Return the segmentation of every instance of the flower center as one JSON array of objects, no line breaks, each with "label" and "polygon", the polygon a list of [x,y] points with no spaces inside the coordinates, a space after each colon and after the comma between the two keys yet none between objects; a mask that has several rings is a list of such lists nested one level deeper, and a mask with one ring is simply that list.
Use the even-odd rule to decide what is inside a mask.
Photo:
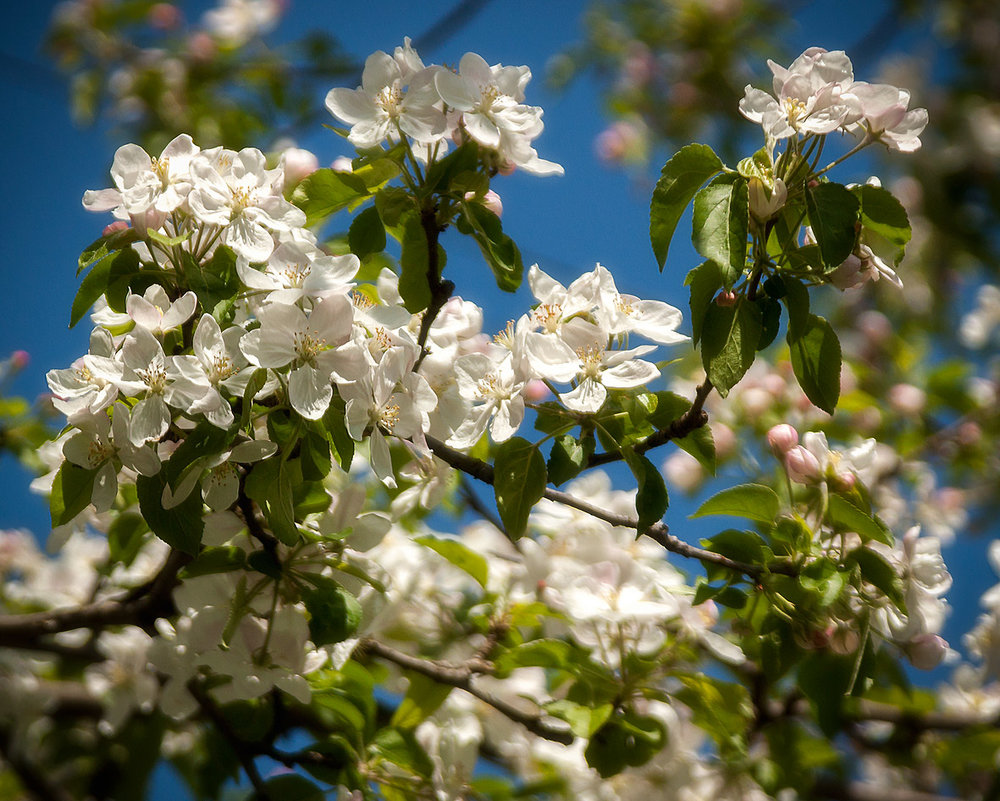
[{"label": "flower center", "polygon": [[313,336],[312,332],[306,331],[300,331],[295,333],[293,338],[294,348],[298,356],[299,364],[308,364],[315,366],[315,355],[328,348],[325,339]]},{"label": "flower center", "polygon": [[599,379],[602,369],[602,365],[604,349],[596,344],[577,349],[577,354],[581,361],[581,372],[584,378]]},{"label": "flower center", "polygon": [[514,345],[515,325],[514,320],[508,320],[505,328],[501,331],[494,335],[493,339],[495,343],[512,350]]},{"label": "flower center", "polygon": [[150,394],[162,394],[165,389],[167,381],[167,376],[164,367],[155,364],[146,369],[135,370],[136,374],[147,386]]},{"label": "flower center", "polygon": [[237,372],[233,362],[226,354],[216,354],[212,359],[211,366],[209,372],[209,378],[212,384],[216,384],[226,379]]},{"label": "flower center", "polygon": [[256,202],[255,191],[252,187],[236,187],[232,189],[233,196],[232,203],[232,207],[234,215],[242,212],[245,208],[253,206]]},{"label": "flower center", "polygon": [[400,115],[403,93],[400,88],[398,81],[394,81],[392,85],[382,88],[375,97],[375,102],[390,118],[395,119]]},{"label": "flower center", "polygon": [[562,311],[561,304],[542,304],[535,309],[533,313],[534,322],[542,327],[546,333],[554,333],[558,332],[562,318]]},{"label": "flower center", "polygon": [[311,269],[308,264],[291,264],[283,268],[279,273],[287,288],[301,288],[310,273]]},{"label": "flower center", "polygon": [[169,184],[169,157],[159,159],[153,156],[151,167],[152,171],[159,177],[164,188]]},{"label": "flower center", "polygon": [[509,399],[511,397],[509,388],[505,386],[499,377],[496,373],[489,373],[478,381],[476,387],[480,398],[484,400],[492,399],[501,400]]},{"label": "flower center", "polygon": [[807,107],[805,102],[796,98],[786,98],[784,102],[786,114],[790,125],[794,127],[799,120],[807,115]]},{"label": "flower center", "polygon": [[376,421],[382,428],[391,433],[398,422],[400,415],[400,408],[398,404],[393,403],[385,405],[378,413],[378,416]]}]

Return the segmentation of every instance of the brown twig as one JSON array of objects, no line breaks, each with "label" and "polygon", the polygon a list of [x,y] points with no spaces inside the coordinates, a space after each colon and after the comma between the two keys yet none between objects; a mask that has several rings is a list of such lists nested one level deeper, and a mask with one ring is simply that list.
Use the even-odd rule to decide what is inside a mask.
[{"label": "brown twig", "polygon": [[454,290],[454,282],[442,280],[438,248],[439,239],[442,229],[437,220],[437,207],[432,203],[432,198],[428,198],[422,207],[420,217],[426,240],[428,251],[427,271],[426,276],[431,295],[429,303],[422,316],[417,341],[421,353],[412,371],[417,372],[428,353],[426,343],[432,324]]},{"label": "brown twig", "polygon": [[464,690],[539,737],[567,745],[573,742],[574,738],[570,730],[547,723],[543,715],[527,712],[475,686],[472,681],[475,675],[489,672],[491,667],[478,658],[459,665],[423,659],[401,652],[373,639],[365,639],[358,645],[361,650],[391,662],[402,668],[418,673],[436,682]]}]

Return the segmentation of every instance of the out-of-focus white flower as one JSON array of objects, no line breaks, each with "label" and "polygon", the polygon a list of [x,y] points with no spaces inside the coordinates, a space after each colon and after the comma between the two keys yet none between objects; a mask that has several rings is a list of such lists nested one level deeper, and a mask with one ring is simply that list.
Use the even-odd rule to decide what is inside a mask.
[{"label": "out-of-focus white flower", "polygon": [[237,48],[253,38],[267,33],[275,27],[281,12],[282,6],[279,0],[224,0],[220,6],[205,12],[203,19],[203,23],[208,31],[230,46]]}]

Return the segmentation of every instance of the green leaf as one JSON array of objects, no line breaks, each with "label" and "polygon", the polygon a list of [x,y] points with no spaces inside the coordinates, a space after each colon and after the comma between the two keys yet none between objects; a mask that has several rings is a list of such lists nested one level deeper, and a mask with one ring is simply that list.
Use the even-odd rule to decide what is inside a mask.
[{"label": "green leaf", "polygon": [[409,683],[407,692],[391,717],[390,725],[398,729],[412,730],[438,709],[453,689],[450,685],[442,684],[420,674],[409,672],[407,678]]},{"label": "green leaf", "polygon": [[297,774],[288,773],[271,778],[263,783],[264,795],[253,792],[248,796],[249,801],[325,801],[325,794],[319,787],[307,779]]},{"label": "green leaf", "polygon": [[761,310],[762,326],[761,335],[756,347],[757,351],[763,350],[773,342],[779,332],[781,313],[781,306],[778,301],[765,295],[759,295],[754,301]]},{"label": "green leaf", "polygon": [[702,544],[710,550],[734,560],[750,564],[761,564],[765,561],[766,545],[760,535],[753,531],[733,529],[728,529],[710,538],[702,539]]},{"label": "green leaf", "polygon": [[508,535],[515,539],[521,536],[526,529],[530,511],[543,495],[547,480],[545,461],[536,445],[520,437],[513,437],[498,447],[494,462],[494,490],[499,513]]},{"label": "green leaf", "polygon": [[334,396],[327,411],[322,418],[323,425],[332,446],[339,465],[345,471],[349,470],[354,455],[355,445],[346,428],[345,415],[345,404],[339,394]]},{"label": "green leaf", "polygon": [[680,675],[679,680],[683,686],[673,695],[692,710],[692,722],[708,733],[721,749],[739,748],[752,714],[752,707],[747,690],[742,685],[703,675]]},{"label": "green leaf", "polygon": [[690,302],[693,344],[697,345],[702,336],[703,322],[709,309],[713,305],[713,300],[718,292],[723,286],[722,272],[718,265],[711,261],[706,261],[689,272],[685,279],[685,285],[690,287]]},{"label": "green leaf", "polygon": [[711,475],[715,475],[717,462],[713,433],[708,425],[704,425],[682,438],[672,440],[675,444],[695,458]]},{"label": "green leaf", "polygon": [[723,397],[727,396],[730,389],[740,381],[754,361],[762,330],[761,311],[757,305],[740,297],[733,306],[720,306],[714,303],[709,305],[704,319],[701,350],[703,363],[709,378]]},{"label": "green leaf", "polygon": [[569,434],[564,434],[555,438],[547,464],[548,479],[557,486],[562,484],[577,476],[584,468],[594,449],[594,441],[592,437],[586,437],[582,441]]},{"label": "green leaf", "polygon": [[881,187],[865,184],[856,187],[852,190],[860,202],[860,218],[864,228],[877,234],[893,245],[896,249],[895,260],[897,265],[902,256],[905,246],[911,238],[911,229],[907,214],[901,203],[887,190]]},{"label": "green leaf", "polygon": [[309,622],[310,638],[316,646],[320,646],[342,642],[355,633],[362,618],[362,610],[358,599],[332,579],[318,574],[313,574],[308,578],[315,587],[305,589],[301,596],[310,617]]},{"label": "green leaf", "polygon": [[243,288],[236,269],[236,253],[226,246],[220,244],[215,250],[211,259],[202,265],[189,257],[185,259],[185,273],[190,288],[197,293],[200,305],[204,311],[210,313],[224,326],[232,321],[234,310],[234,300]]},{"label": "green leaf", "polygon": [[573,645],[563,640],[541,638],[525,643],[502,653],[495,660],[495,665],[498,671],[504,674],[521,667],[540,667],[548,669],[569,670],[568,666],[572,660]]},{"label": "green leaf", "polygon": [[698,144],[690,144],[678,151],[664,166],[653,192],[650,209],[650,239],[659,268],[662,272],[668,253],[670,243],[678,222],[685,209],[701,186],[725,166],[709,146]]},{"label": "green leaf", "polygon": [[704,502],[690,517],[698,517],[721,515],[737,516],[763,523],[773,523],[780,510],[780,501],[776,493],[768,486],[757,484],[743,484],[719,492]]},{"label": "green leaf", "polygon": [[54,479],[49,501],[52,526],[59,526],[69,522],[91,504],[98,469],[88,470],[66,460],[59,469]]},{"label": "green leaf", "polygon": [[735,173],[726,173],[717,177],[695,195],[692,241],[699,254],[717,264],[720,268],[725,288],[729,290],[742,274],[745,268],[749,219],[747,180]]},{"label": "green leaf", "polygon": [[410,213],[404,219],[403,232],[401,245],[399,290],[406,309],[412,313],[417,313],[427,308],[431,300],[431,291],[428,278],[429,260],[428,242],[418,214]]},{"label": "green leaf", "polygon": [[842,709],[845,696],[850,692],[856,655],[841,655],[828,651],[814,651],[806,656],[798,670],[798,686],[814,707],[820,728],[828,737],[832,737],[840,730],[842,723]]},{"label": "green leaf", "polygon": [[603,779],[617,774],[629,767],[641,766],[650,760],[666,743],[666,732],[662,723],[651,716],[643,716],[631,711],[627,711],[610,719],[592,735],[584,753],[588,765],[596,770]]},{"label": "green leaf", "polygon": [[849,560],[857,564],[864,579],[881,591],[895,604],[901,609],[905,611],[905,599],[903,592],[901,579],[895,570],[883,556],[866,547],[859,547],[850,553]]},{"label": "green leaf", "polygon": [[824,318],[810,314],[800,331],[789,328],[787,337],[793,370],[801,388],[812,403],[832,415],[839,400],[842,356],[840,343],[833,329]]},{"label": "green leaf", "polygon": [[99,238],[89,245],[81,254],[78,261],[77,275],[91,265],[104,259],[113,252],[127,248],[140,239],[139,230],[130,227]]},{"label": "green leaf", "polygon": [[166,470],[162,469],[157,475],[150,477],[139,475],[136,480],[136,487],[141,514],[155,535],[172,547],[192,556],[197,556],[204,527],[203,516],[203,505],[200,487],[196,487],[182,503],[168,510],[163,508],[162,501],[163,491],[167,484]]},{"label": "green leaf", "polygon": [[661,520],[669,505],[668,491],[661,473],[648,458],[635,452],[632,448],[623,448],[621,453],[637,481],[638,487],[636,502],[638,521],[637,532],[642,533],[652,525]]},{"label": "green leaf", "polygon": [[247,558],[245,551],[237,546],[206,547],[197,558],[185,567],[182,574],[184,578],[223,573],[242,569],[246,566]]},{"label": "green leaf", "polygon": [[105,258],[98,262],[83,279],[71,306],[70,328],[75,326],[91,307],[105,292],[112,282],[130,279],[139,269],[139,257],[136,251],[130,248],[116,252],[114,256]]},{"label": "green leaf", "polygon": [[561,699],[544,704],[544,708],[547,713],[570,724],[570,730],[577,737],[588,739],[606,723],[614,710],[614,705],[609,703],[593,707],[576,703],[565,699]]},{"label": "green leaf", "polygon": [[428,535],[415,538],[416,542],[435,552],[452,564],[467,573],[485,589],[488,577],[488,564],[486,559],[480,554],[473,551],[458,540],[441,538]]},{"label": "green leaf", "polygon": [[788,313],[788,337],[799,337],[808,327],[810,315],[810,302],[808,290],[802,282],[785,275],[783,282],[784,295],[783,299]]},{"label": "green leaf", "polygon": [[857,533],[865,542],[872,540],[891,546],[893,545],[893,536],[887,526],[875,515],[870,515],[842,496],[833,493],[829,498],[827,510],[827,519],[838,530]]},{"label": "green leaf", "polygon": [[394,728],[384,728],[378,732],[371,746],[371,753],[393,764],[424,777],[428,777],[433,773],[434,767],[431,760],[411,731]]},{"label": "green leaf", "polygon": [[146,235],[152,240],[167,248],[172,248],[178,246],[188,240],[192,236],[193,230],[189,230],[182,234],[173,237],[169,237],[152,228],[146,228]]},{"label": "green leaf", "polygon": [[856,225],[858,221],[859,201],[850,191],[840,184],[832,183],[820,183],[816,187],[806,187],[806,201],[809,219],[824,264],[829,268],[837,267],[851,255],[857,239]]},{"label": "green leaf", "polygon": [[462,202],[463,217],[494,275],[498,288],[507,292],[515,292],[521,284],[523,274],[523,261],[519,250],[513,240],[503,232],[500,220],[495,214],[480,203]]},{"label": "green leaf", "polygon": [[[285,545],[296,545],[300,537],[294,519],[293,482],[293,474],[296,472],[291,462],[283,462],[277,455],[266,460],[253,464],[245,482],[245,493],[260,506],[272,532]],[[301,474],[297,479],[301,482]]]},{"label": "green leaf", "polygon": [[149,531],[149,527],[140,515],[129,512],[116,516],[108,529],[109,554],[112,561],[121,563],[126,566],[130,565],[137,554],[143,543],[145,533]]},{"label": "green leaf", "polygon": [[385,228],[377,210],[374,206],[370,206],[359,213],[351,223],[348,233],[348,242],[351,251],[361,259],[371,254],[383,251],[386,247],[386,235]]},{"label": "green leaf", "polygon": [[306,225],[311,226],[370,194],[364,180],[350,173],[337,172],[329,168],[324,168],[315,171],[300,182],[293,191],[291,201],[304,211],[307,217]]}]

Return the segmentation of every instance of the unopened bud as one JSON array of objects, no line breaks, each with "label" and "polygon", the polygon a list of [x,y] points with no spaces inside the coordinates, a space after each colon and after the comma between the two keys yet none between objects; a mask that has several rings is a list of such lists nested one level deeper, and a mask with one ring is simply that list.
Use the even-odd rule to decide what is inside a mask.
[{"label": "unopened bud", "polygon": [[285,150],[282,155],[282,164],[284,171],[284,185],[286,190],[295,185],[319,168],[318,158],[311,152],[304,149],[292,147]]},{"label": "unopened bud", "polygon": [[772,189],[768,188],[761,179],[755,176],[750,179],[748,187],[749,193],[749,207],[752,214],[761,221],[769,220],[784,206],[787,199],[787,189],[782,179],[776,178]]},{"label": "unopened bud", "polygon": [[799,444],[799,436],[797,431],[791,424],[783,423],[774,426],[767,432],[767,440],[769,445],[776,456],[782,456]]},{"label": "unopened bud", "polygon": [[349,173],[353,172],[353,166],[350,158],[342,156],[335,159],[331,164],[331,169],[338,172],[345,172]]},{"label": "unopened bud", "polygon": [[732,290],[720,292],[715,298],[716,305],[722,307],[730,307],[735,305],[737,297]]},{"label": "unopened bud", "polygon": [[802,445],[796,445],[788,450],[785,454],[785,467],[791,480],[803,484],[815,484],[822,480],[821,466],[816,456]]},{"label": "unopened bud", "polygon": [[911,384],[899,383],[890,388],[887,399],[891,407],[902,415],[917,416],[925,409],[927,397],[925,391]]},{"label": "unopened bud", "polygon": [[940,664],[948,653],[948,644],[943,638],[935,634],[924,633],[916,636],[906,645],[905,652],[913,667],[923,670],[932,670]]},{"label": "unopened bud", "polygon": [[125,230],[129,228],[129,222],[122,220],[118,220],[106,225],[102,232],[102,236],[108,236],[119,231]]},{"label": "unopened bud", "polygon": [[26,367],[30,362],[30,354],[24,350],[16,350],[11,354],[10,361],[11,367],[15,370],[20,370]]},{"label": "unopened bud", "polygon": [[530,402],[535,403],[543,401],[550,393],[549,389],[545,382],[539,379],[531,379],[525,386],[522,392],[524,399]]},{"label": "unopened bud", "polygon": [[180,9],[171,3],[161,2],[152,6],[149,11],[149,20],[152,27],[159,30],[170,30],[175,28],[180,24],[182,17]]}]

